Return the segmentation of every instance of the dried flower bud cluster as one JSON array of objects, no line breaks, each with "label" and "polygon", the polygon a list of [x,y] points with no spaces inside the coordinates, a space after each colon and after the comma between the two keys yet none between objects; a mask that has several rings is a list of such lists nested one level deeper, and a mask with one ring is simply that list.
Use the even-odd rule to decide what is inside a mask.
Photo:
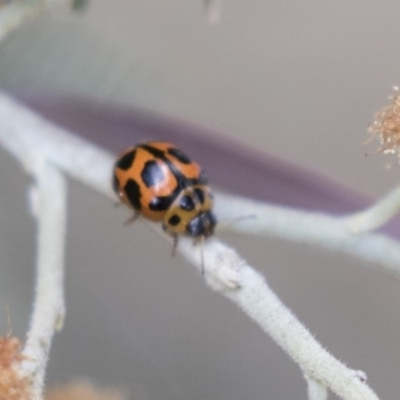
[{"label": "dried flower bud cluster", "polygon": [[31,398],[30,393],[30,380],[26,377],[21,377],[17,369],[19,365],[24,359],[24,357],[21,352],[21,348],[19,339],[14,337],[0,337],[0,400],[28,400]]},{"label": "dried flower bud cluster", "polygon": [[377,112],[373,121],[368,128],[368,131],[379,137],[382,145],[376,152],[391,153],[396,153],[400,156],[400,96],[399,87],[393,87],[395,93],[388,98],[393,102],[381,110]]},{"label": "dried flower bud cluster", "polygon": [[91,383],[87,381],[78,381],[70,383],[64,386],[58,387],[49,391],[45,396],[45,400],[125,400],[128,398],[115,389],[105,388],[99,388],[95,386]]}]

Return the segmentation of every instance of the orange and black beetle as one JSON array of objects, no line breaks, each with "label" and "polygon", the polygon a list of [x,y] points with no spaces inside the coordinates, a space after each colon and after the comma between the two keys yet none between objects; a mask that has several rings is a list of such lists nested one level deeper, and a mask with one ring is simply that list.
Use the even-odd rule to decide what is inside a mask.
[{"label": "orange and black beetle", "polygon": [[207,178],[197,163],[191,161],[189,157],[174,145],[166,142],[153,141],[139,144],[129,148],[120,155],[114,166],[113,187],[121,202],[132,208],[135,212],[134,218],[141,215],[151,220],[163,222],[163,229],[174,237],[174,251],[177,244],[178,234],[186,234],[197,239],[203,239],[213,235],[217,220],[212,210],[213,206],[213,196],[207,184]]}]

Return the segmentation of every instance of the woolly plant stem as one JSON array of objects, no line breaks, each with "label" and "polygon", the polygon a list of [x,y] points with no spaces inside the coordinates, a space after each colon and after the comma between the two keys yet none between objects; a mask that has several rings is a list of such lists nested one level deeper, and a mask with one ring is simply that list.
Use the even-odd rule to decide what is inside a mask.
[{"label": "woolly plant stem", "polygon": [[341,252],[364,261],[381,265],[385,271],[400,279],[400,249],[399,242],[383,234],[369,233],[357,234],[348,230],[348,218],[336,217],[322,213],[302,211],[286,207],[269,204],[237,196],[233,200],[231,195],[219,193],[216,199],[216,210],[221,220],[226,221],[232,221],[243,216],[243,210],[256,217],[251,219],[243,219],[229,224],[229,230],[258,236],[263,235],[306,244],[323,248],[330,251]]},{"label": "woolly plant stem", "polygon": [[[209,239],[204,246],[205,264],[205,280],[210,287],[224,295],[235,303],[282,347],[299,366],[307,377],[330,389],[344,399],[351,400],[378,400],[377,396],[366,384],[356,377],[353,371],[337,360],[327,352],[279,299],[267,284],[263,277],[250,266],[232,249],[215,239]],[[114,159],[112,155],[56,126],[28,110],[4,94],[0,94],[0,143],[20,160],[31,173],[32,162],[39,155],[47,164],[52,164],[64,172],[106,195],[114,198],[110,185],[111,172]],[[43,291],[38,288],[36,304],[30,335],[26,349],[27,354],[33,354],[34,367],[24,367],[25,370],[38,371],[38,363],[43,371],[48,357],[31,350],[34,337],[50,342],[55,322],[62,313],[62,273],[59,269],[62,265],[64,237],[60,230],[60,220],[55,226],[46,212],[47,218],[43,219],[39,235],[39,260],[38,281],[44,285],[53,280],[57,293],[53,293],[52,305],[57,304],[52,310],[51,329],[46,321],[46,328],[36,325],[42,325],[40,318],[35,316],[48,310],[48,301],[43,300]],[[46,168],[38,175],[44,204],[54,203],[56,198],[58,219],[63,213],[64,190],[60,179],[58,189],[54,192],[54,182],[59,179],[56,170]],[[190,240],[183,238],[179,244],[179,251],[194,265],[201,271],[200,247],[193,247]],[[289,232],[297,230],[292,225],[291,217],[297,213],[308,220],[308,229],[312,228],[316,234],[320,223],[311,213],[303,215],[295,210],[287,210],[287,216],[281,215]],[[337,233],[330,237],[326,231],[323,237],[328,247],[329,242],[337,240]],[[50,240],[50,232],[57,232],[57,245]],[[261,218],[257,218],[252,224],[260,224],[260,230],[265,228]],[[371,241],[386,239],[376,235],[369,235]],[[310,399],[316,398],[313,390],[309,389]],[[49,269],[41,264],[53,264],[53,269]],[[237,198],[231,198],[228,203],[235,203]],[[45,336],[35,334],[46,330]],[[42,273],[49,276],[42,281]],[[278,230],[282,236],[282,225]],[[400,256],[396,263],[400,264]],[[222,197],[218,200],[225,202]],[[37,214],[40,216],[44,209]]]},{"label": "woolly plant stem", "polygon": [[63,288],[65,240],[66,234],[66,187],[65,176],[52,165],[43,160],[39,159],[36,168],[32,172],[37,184],[31,192],[32,211],[37,220],[38,228],[37,257],[37,280],[33,312],[29,331],[23,353],[25,361],[21,364],[20,373],[31,378],[33,399],[41,400],[46,365],[48,360],[51,343],[54,331],[61,328],[64,316],[64,292]]},{"label": "woolly plant stem", "polygon": [[[208,285],[235,303],[269,335],[298,364],[305,376],[318,382],[320,386],[327,387],[343,399],[360,400],[367,400],[378,399],[375,393],[361,380],[355,372],[336,359],[319,344],[314,337],[299,321],[296,317],[280,300],[268,285],[264,277],[239,256],[235,250],[215,239],[211,239],[204,248],[206,279]],[[194,249],[189,240],[180,243],[180,251],[186,258],[200,270],[201,266],[201,249]],[[312,391],[309,386],[310,399],[320,399],[323,394],[323,388],[318,388],[315,381]]]},{"label": "woolly plant stem", "polygon": [[15,0],[9,4],[0,7],[0,41],[6,38],[8,34],[25,22],[29,19],[34,17],[47,9],[59,4],[68,3],[68,0]]},{"label": "woolly plant stem", "polygon": [[370,207],[362,211],[349,216],[346,218],[345,223],[350,232],[357,233],[361,233],[374,230],[382,226],[400,212],[400,187],[393,190],[377,202]]},{"label": "woolly plant stem", "polygon": [[308,399],[311,400],[327,400],[328,398],[328,393],[326,387],[324,386],[320,383],[313,379],[311,379],[307,377],[305,377],[308,385]]}]

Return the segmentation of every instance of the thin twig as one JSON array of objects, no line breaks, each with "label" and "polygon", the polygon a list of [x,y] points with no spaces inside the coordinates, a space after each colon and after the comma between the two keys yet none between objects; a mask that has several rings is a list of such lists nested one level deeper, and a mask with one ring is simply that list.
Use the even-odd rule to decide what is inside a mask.
[{"label": "thin twig", "polygon": [[39,159],[32,172],[36,181],[31,198],[33,211],[38,223],[37,281],[32,321],[23,353],[24,361],[21,366],[20,373],[24,376],[29,376],[32,380],[32,391],[34,400],[41,399],[46,364],[48,360],[53,333],[61,328],[64,316],[64,292],[63,288],[65,240],[66,228],[66,184],[64,175],[58,170],[44,160]]},{"label": "thin twig", "polygon": [[362,211],[346,217],[345,223],[350,232],[357,233],[369,232],[381,227],[400,212],[400,187],[393,190],[370,207]]},{"label": "thin twig", "polygon": [[[259,202],[246,198],[218,193],[216,197],[216,210],[220,221],[230,221],[243,215],[243,210],[255,215],[255,219],[245,219],[228,225],[227,229],[241,233],[270,236],[297,242],[306,243],[333,251],[342,252],[371,263],[377,263],[389,272],[398,276],[400,272],[400,247],[398,242],[384,235],[371,233],[360,235],[349,232],[345,219],[321,213],[307,212]],[[69,175],[113,199],[114,195],[110,183],[114,156],[100,148],[55,126],[19,104],[6,95],[0,93],[0,142],[29,167],[29,154],[36,150]]]},{"label": "thin twig", "polygon": [[66,4],[71,0],[32,0],[28,1],[24,0],[20,1],[14,1],[0,8],[0,41],[4,39],[8,34],[27,20],[34,17],[40,13],[56,5],[64,3]]},{"label": "thin twig", "polygon": [[[337,360],[326,351],[278,298],[266,283],[263,277],[238,256],[236,252],[215,239],[209,239],[204,247],[206,281],[210,287],[224,295],[234,302],[253,319],[285,350],[300,367],[305,375],[319,382],[332,390],[344,399],[353,400],[377,400],[376,396],[366,384],[354,376],[354,371],[348,368]],[[50,163],[52,163],[68,174],[110,197],[114,198],[110,185],[113,156],[91,144],[46,121],[3,94],[0,94],[0,143],[29,167],[31,165],[30,156],[39,154]],[[268,209],[254,203],[254,209],[239,204],[239,211],[228,207],[239,200],[234,197],[234,201],[221,195],[217,200],[223,203],[228,213],[223,214],[225,218],[240,215],[241,209],[256,214],[262,210],[262,214],[254,220],[237,224],[250,230],[248,224],[252,225],[252,232],[265,233],[267,221],[275,221],[275,227],[268,232],[284,238],[286,230],[288,238],[300,240],[302,235],[306,237],[305,241],[331,248],[332,241],[337,250],[343,250],[360,257],[360,248],[375,242],[389,241],[385,237],[371,234],[363,236],[369,238],[370,243],[344,232],[344,223],[331,217],[314,214],[307,214],[292,210],[282,209],[278,219],[274,220]],[[201,270],[201,258],[200,249],[192,246],[191,240],[182,237],[178,249],[192,264]],[[400,256],[398,248],[392,258],[400,265]],[[304,221],[297,227],[298,220],[291,220],[296,215]],[[327,234],[333,226],[337,226],[331,235]],[[382,261],[377,252],[375,261]],[[319,240],[317,236],[322,233],[323,238]],[[352,253],[351,247],[359,248]],[[311,229],[312,235],[306,235]],[[272,215],[277,212],[273,208]]]},{"label": "thin twig", "polygon": [[236,223],[227,225],[227,229],[231,231],[259,236],[264,235],[320,247],[330,251],[341,252],[371,263],[379,264],[386,271],[398,279],[400,278],[400,243],[382,234],[368,233],[358,235],[349,231],[346,218],[336,217],[321,213],[296,210],[291,208],[264,203],[250,199],[237,196],[233,197],[229,195],[219,193],[216,197],[216,213],[221,221],[228,221],[243,215],[243,210],[256,215],[254,219],[244,219]]},{"label": "thin twig", "polygon": [[328,396],[327,388],[319,382],[318,382],[314,379],[306,377],[305,377],[307,382],[308,388],[308,400],[327,400]]},{"label": "thin twig", "polygon": [[[211,288],[221,293],[235,303],[283,348],[299,366],[305,375],[319,382],[342,398],[350,400],[378,400],[376,394],[363,382],[356,377],[353,371],[336,359],[324,349],[294,315],[280,300],[267,284],[263,276],[256,271],[231,248],[217,240],[213,239],[208,241],[204,249],[204,254],[207,259],[205,266],[206,280]],[[189,240],[184,240],[179,247],[182,254],[200,270],[201,266],[200,249],[194,249]]]}]

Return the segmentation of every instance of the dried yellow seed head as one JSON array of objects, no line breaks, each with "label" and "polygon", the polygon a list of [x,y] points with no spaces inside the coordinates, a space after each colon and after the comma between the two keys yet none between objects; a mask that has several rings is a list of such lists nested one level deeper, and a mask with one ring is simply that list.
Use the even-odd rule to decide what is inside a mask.
[{"label": "dried yellow seed head", "polygon": [[127,396],[126,396],[117,390],[112,388],[99,388],[87,381],[76,381],[66,385],[58,387],[49,391],[48,392],[45,397],[45,400],[127,400]]},{"label": "dried yellow seed head", "polygon": [[22,377],[17,370],[17,368],[21,362],[25,359],[21,352],[21,347],[19,339],[14,337],[9,336],[7,337],[0,337],[0,400],[28,400],[32,398],[31,396],[30,379],[26,377]]},{"label": "dried yellow seed head", "polygon": [[382,146],[377,152],[390,153],[396,153],[400,156],[400,96],[399,87],[394,87],[394,94],[389,97],[392,103],[376,113],[374,120],[369,126],[367,130],[375,136],[378,136]]}]

